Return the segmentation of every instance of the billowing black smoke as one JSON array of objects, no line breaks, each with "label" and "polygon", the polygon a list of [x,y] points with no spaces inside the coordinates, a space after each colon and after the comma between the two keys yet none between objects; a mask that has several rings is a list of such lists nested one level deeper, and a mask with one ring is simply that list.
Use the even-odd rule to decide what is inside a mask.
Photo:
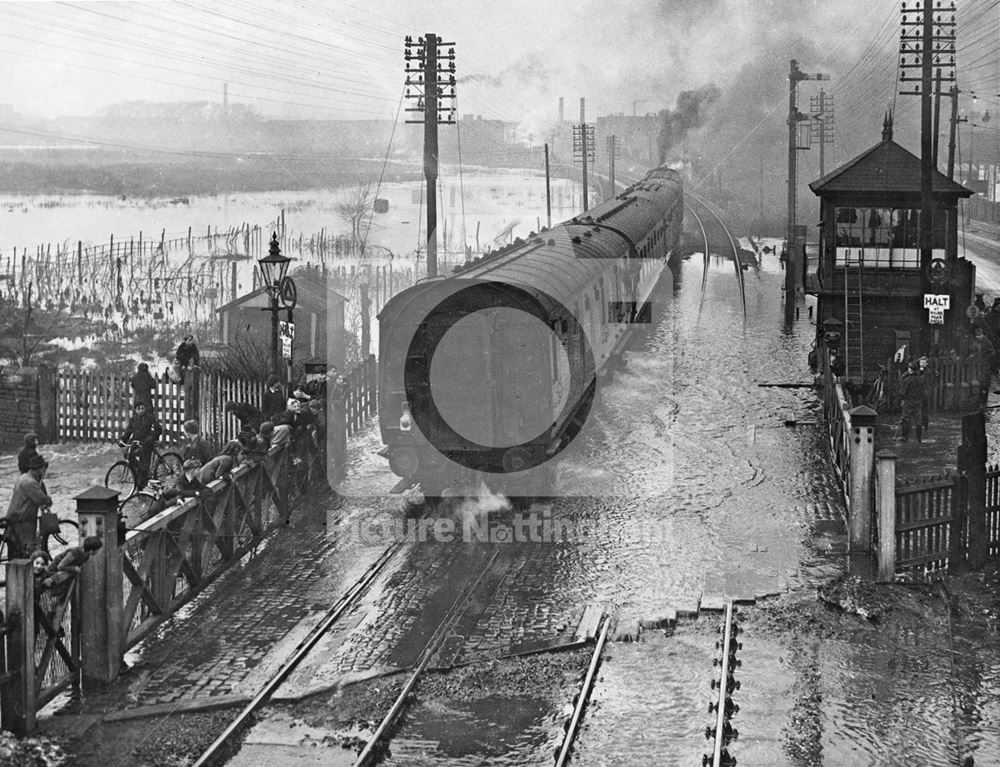
[{"label": "billowing black smoke", "polygon": [[699,127],[705,122],[705,107],[718,99],[721,91],[712,83],[698,89],[682,91],[678,96],[674,110],[665,109],[660,112],[660,127],[658,135],[658,143],[660,163],[665,163],[668,151],[682,140],[689,130]]}]

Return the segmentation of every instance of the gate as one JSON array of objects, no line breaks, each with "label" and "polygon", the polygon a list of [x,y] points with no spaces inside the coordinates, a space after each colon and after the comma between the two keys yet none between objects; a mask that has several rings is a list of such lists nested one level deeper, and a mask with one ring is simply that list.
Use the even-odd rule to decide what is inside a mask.
[{"label": "gate", "polygon": [[965,478],[945,473],[924,479],[917,483],[906,485],[897,485],[895,494],[896,510],[896,572],[943,569],[964,558],[965,538]]},{"label": "gate", "polygon": [[81,669],[78,578],[74,576],[66,588],[57,592],[41,591],[36,594],[31,562],[25,559],[10,560],[6,566],[6,621],[0,621],[0,633],[5,641],[0,645],[0,725],[20,735],[34,730],[36,712],[66,688],[78,684]]}]

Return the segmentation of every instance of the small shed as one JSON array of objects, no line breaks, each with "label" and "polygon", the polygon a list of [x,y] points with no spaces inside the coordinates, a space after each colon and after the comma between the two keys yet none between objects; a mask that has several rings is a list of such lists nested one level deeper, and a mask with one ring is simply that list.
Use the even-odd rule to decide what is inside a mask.
[{"label": "small shed", "polygon": [[[283,308],[279,310],[279,320],[285,322],[290,319],[294,324],[293,357],[297,360],[312,358],[327,359],[333,365],[343,369],[345,352],[344,335],[346,297],[332,289],[326,273],[318,268],[306,267],[291,275],[297,290],[296,306],[290,312]],[[238,337],[245,334],[270,348],[271,330],[270,298],[264,288],[257,289],[217,308],[220,346],[227,346],[237,342]]]},{"label": "small shed", "polygon": [[932,180],[932,210],[931,265],[921,264],[920,221],[922,196],[920,158],[893,141],[891,116],[886,117],[880,143],[810,185],[821,202],[818,260],[815,269],[806,275],[806,291],[818,297],[817,329],[833,317],[844,324],[843,353],[848,380],[871,381],[901,343],[909,343],[911,352],[932,353],[945,350],[961,333],[967,324],[966,311],[974,296],[975,265],[957,255],[957,201],[973,193],[935,169]]}]

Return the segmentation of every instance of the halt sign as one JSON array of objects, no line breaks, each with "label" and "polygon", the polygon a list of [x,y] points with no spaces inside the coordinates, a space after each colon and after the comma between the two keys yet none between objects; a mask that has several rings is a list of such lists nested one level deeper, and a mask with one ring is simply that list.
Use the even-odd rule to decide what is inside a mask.
[{"label": "halt sign", "polygon": [[950,308],[950,295],[946,294],[924,294],[923,299],[923,307],[929,311],[929,324],[933,324],[944,325],[944,312]]}]

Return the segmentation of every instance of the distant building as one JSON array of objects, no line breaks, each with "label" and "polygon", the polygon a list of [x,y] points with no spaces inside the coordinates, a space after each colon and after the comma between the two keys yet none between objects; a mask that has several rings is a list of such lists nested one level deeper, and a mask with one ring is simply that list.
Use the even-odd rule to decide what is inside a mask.
[{"label": "distant building", "polygon": [[[345,356],[344,333],[344,312],[347,298],[325,286],[323,273],[317,267],[296,271],[292,276],[297,289],[297,302],[291,316],[294,326],[293,359],[300,362],[312,357],[326,360],[328,365],[343,369]],[[241,335],[245,334],[270,348],[271,338],[271,317],[269,296],[262,287],[219,307],[216,311],[219,317],[219,345],[223,347],[236,343]],[[286,321],[289,313],[283,309],[279,311],[279,321]]]}]

